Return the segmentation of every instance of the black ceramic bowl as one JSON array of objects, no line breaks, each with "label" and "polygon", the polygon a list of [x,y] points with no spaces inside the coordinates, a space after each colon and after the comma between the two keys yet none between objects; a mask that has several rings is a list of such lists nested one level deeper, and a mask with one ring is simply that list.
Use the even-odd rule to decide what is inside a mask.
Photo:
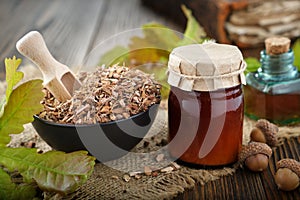
[{"label": "black ceramic bowl", "polygon": [[45,142],[53,148],[60,151],[69,152],[80,150],[87,150],[92,155],[96,157],[98,161],[103,162],[119,158],[126,154],[140,142],[149,130],[157,114],[158,110],[159,104],[153,104],[147,111],[139,113],[129,118],[106,123],[102,123],[87,125],[59,124],[42,119],[35,115],[32,123],[37,132]]}]

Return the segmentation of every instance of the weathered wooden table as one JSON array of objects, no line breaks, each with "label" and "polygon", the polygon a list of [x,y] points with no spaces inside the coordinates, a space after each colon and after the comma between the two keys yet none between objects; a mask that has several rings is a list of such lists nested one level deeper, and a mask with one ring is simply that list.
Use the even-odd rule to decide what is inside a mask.
[{"label": "weathered wooden table", "polygon": [[[86,1],[80,0],[25,0],[0,0],[0,58],[1,62],[0,67],[0,79],[3,80],[4,76],[4,58],[13,56],[22,57],[15,49],[16,41],[26,33],[31,30],[39,30],[43,34],[50,51],[59,61],[69,66],[78,66],[83,64],[84,59],[93,48],[100,42],[111,36],[127,30],[140,27],[142,24],[154,21],[164,24],[176,30],[181,31],[184,27],[178,27],[172,22],[155,14],[150,10],[142,6],[139,0],[90,0]],[[239,169],[235,175],[225,177],[209,183],[203,186],[197,185],[192,189],[181,194],[175,199],[300,199],[300,189],[290,192],[284,192],[277,189],[273,179],[273,175],[276,169],[275,164],[278,160],[288,157],[300,160],[300,137],[287,140],[282,147],[277,148],[272,157],[269,168],[265,171],[261,173],[253,173],[245,169]],[[29,62],[25,58],[24,63]]]}]

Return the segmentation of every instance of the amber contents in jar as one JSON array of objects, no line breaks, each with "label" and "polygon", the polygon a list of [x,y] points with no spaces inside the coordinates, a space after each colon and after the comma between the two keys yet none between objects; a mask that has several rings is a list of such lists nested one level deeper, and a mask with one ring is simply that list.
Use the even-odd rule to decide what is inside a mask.
[{"label": "amber contents in jar", "polygon": [[207,166],[217,166],[230,164],[236,162],[238,158],[238,154],[241,148],[242,144],[243,118],[243,101],[242,86],[238,85],[230,88],[220,89],[213,91],[185,91],[172,86],[169,98],[168,110],[169,118],[169,151],[172,156],[182,161],[189,163]]},{"label": "amber contents in jar", "polygon": [[257,119],[262,118],[266,119],[274,123],[282,125],[288,124],[299,123],[300,121],[300,94],[296,94],[291,93],[285,94],[270,94],[262,92],[248,85],[244,86],[245,104],[245,111],[246,115],[253,119]]}]

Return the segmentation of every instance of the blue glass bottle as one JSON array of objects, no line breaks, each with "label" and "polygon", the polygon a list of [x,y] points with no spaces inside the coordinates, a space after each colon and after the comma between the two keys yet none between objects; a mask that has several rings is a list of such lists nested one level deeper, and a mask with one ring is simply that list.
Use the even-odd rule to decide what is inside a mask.
[{"label": "blue glass bottle", "polygon": [[[245,100],[245,114],[249,117],[256,120],[262,118],[266,119],[272,122],[280,125],[284,125],[298,123],[300,122],[300,73],[294,65],[293,67],[294,55],[293,51],[289,47],[291,41],[287,38],[268,38],[266,42],[271,40],[271,44],[268,44],[269,48],[270,49],[261,51],[260,57],[261,67],[256,72],[247,74],[246,79],[247,84],[244,88]],[[288,44],[284,44],[280,47],[280,42],[284,41],[288,40]],[[285,50],[277,52],[272,50],[280,48]],[[276,45],[272,45],[272,41]]]}]

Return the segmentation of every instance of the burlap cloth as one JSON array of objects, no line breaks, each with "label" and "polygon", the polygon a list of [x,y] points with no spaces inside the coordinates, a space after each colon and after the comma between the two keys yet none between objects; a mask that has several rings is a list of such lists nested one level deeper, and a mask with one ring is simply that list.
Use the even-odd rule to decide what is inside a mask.
[{"label": "burlap cloth", "polygon": [[[213,181],[223,176],[233,175],[240,166],[238,163],[225,167],[217,169],[202,169],[181,165],[179,169],[168,172],[162,172],[159,170],[171,165],[172,159],[168,155],[168,151],[164,148],[167,140],[167,114],[165,102],[163,102],[154,123],[146,137],[127,155],[117,160],[104,163],[97,163],[93,173],[86,183],[79,188],[73,193],[63,197],[59,195],[51,193],[44,193],[44,199],[172,199],[185,190],[194,187],[196,183],[203,185],[210,181]],[[16,147],[28,144],[34,142],[36,148],[46,151],[52,150],[37,134],[31,124],[27,124],[23,133],[16,135],[12,135],[11,147]],[[295,126],[291,127],[280,127],[278,135],[280,142],[291,137],[295,137],[300,135],[300,126]],[[255,122],[245,117],[244,124],[244,131],[243,144],[249,143],[249,133]],[[134,176],[129,176],[133,172],[144,172],[144,166],[151,167],[156,172],[149,175],[141,174]],[[29,66],[23,68],[25,74],[30,74],[35,77],[36,68]],[[0,95],[4,92],[5,86],[5,82],[0,82]],[[164,154],[164,159],[157,161],[156,159],[158,154]],[[32,71],[35,73],[26,73],[26,71]]]}]

